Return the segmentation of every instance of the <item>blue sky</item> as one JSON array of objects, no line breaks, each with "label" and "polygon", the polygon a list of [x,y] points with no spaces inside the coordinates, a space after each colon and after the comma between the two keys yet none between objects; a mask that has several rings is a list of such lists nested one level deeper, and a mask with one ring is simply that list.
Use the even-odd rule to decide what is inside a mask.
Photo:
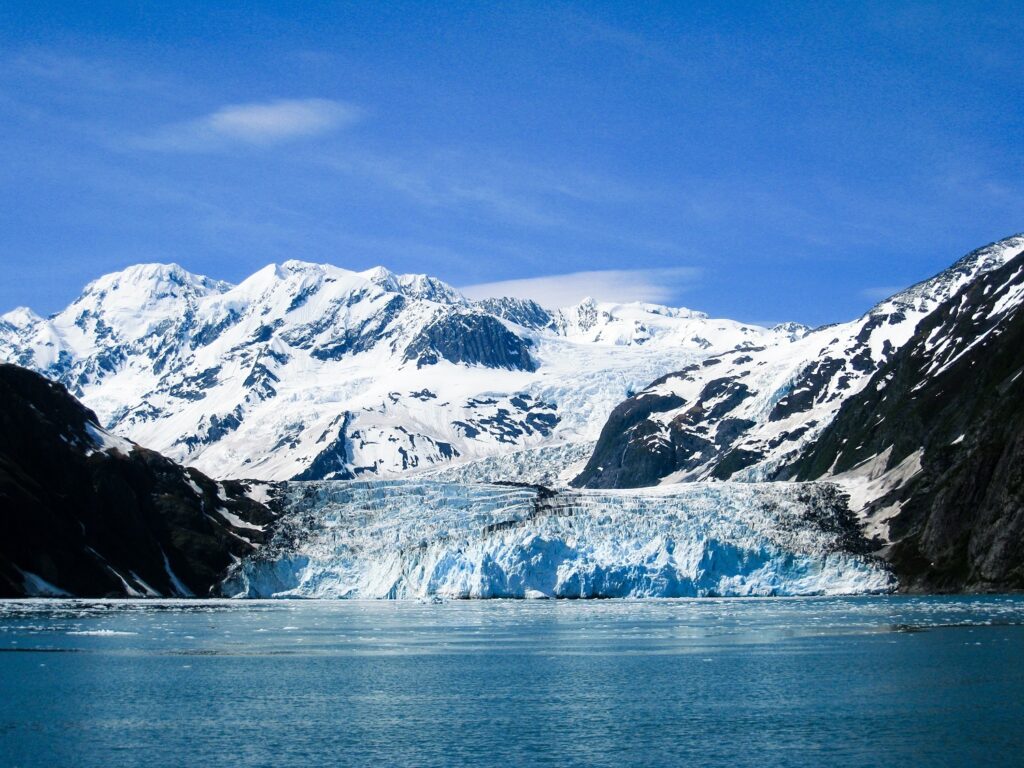
[{"label": "blue sky", "polygon": [[883,294],[934,273],[972,248],[1024,229],[1024,79],[1020,74],[1024,13],[1019,3],[725,4],[238,3],[54,3],[42,1],[0,5],[0,261],[0,312],[24,304],[46,314],[66,305],[90,278],[142,261],[174,261],[193,271],[236,282],[267,263],[295,258],[364,269],[381,263],[397,271],[429,272],[459,286],[515,281],[514,289],[567,300],[584,291],[609,299],[647,298],[759,323],[793,319],[813,324],[852,318]]}]

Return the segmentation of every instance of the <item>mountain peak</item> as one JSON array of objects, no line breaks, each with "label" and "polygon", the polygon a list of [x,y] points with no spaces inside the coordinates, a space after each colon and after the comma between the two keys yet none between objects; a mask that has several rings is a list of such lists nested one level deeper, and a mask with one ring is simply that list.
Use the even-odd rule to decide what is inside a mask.
[{"label": "mountain peak", "polygon": [[400,293],[410,298],[417,298],[443,304],[465,305],[467,300],[452,286],[438,279],[425,274],[397,274],[382,266],[378,266],[358,274],[385,290],[396,293]]},{"label": "mountain peak", "polygon": [[0,321],[18,329],[26,327],[43,319],[39,315],[29,308],[24,306],[20,306],[0,316]]},{"label": "mountain peak", "polygon": [[383,266],[379,265],[363,271],[358,274],[373,282],[379,284],[390,281],[396,280],[396,276],[394,272]]},{"label": "mountain peak", "polygon": [[779,323],[773,326],[770,330],[784,336],[787,336],[790,340],[795,341],[808,335],[813,330],[809,326],[793,321],[786,321],[788,322]]},{"label": "mountain peak", "polygon": [[996,241],[968,253],[946,269],[927,279],[913,285],[878,303],[868,314],[876,314],[888,312],[893,304],[916,306],[923,303],[931,305],[947,300],[969,282],[1000,267],[1020,254],[1024,252],[1024,233],[1019,233]]},{"label": "mountain peak", "polygon": [[408,296],[437,302],[445,304],[467,304],[466,299],[452,286],[436,278],[423,274],[402,274],[397,277],[398,282],[404,294]]},{"label": "mountain peak", "polygon": [[335,271],[348,273],[351,271],[329,264],[312,262],[296,259],[289,259],[276,266],[279,274],[282,273],[303,274],[307,273],[322,274]]},{"label": "mountain peak", "polygon": [[104,294],[114,291],[139,293],[148,297],[160,298],[167,295],[176,296],[183,292],[195,295],[204,295],[224,292],[232,286],[228,283],[189,272],[176,263],[142,263],[127,267],[123,270],[106,274],[88,284],[84,290],[83,297],[92,294]]}]

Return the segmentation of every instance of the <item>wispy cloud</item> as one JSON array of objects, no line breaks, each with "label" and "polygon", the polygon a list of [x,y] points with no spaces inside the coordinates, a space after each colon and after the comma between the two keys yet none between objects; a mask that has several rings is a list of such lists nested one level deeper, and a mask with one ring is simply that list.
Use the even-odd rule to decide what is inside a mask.
[{"label": "wispy cloud", "polygon": [[32,77],[36,83],[65,87],[70,93],[91,92],[113,94],[134,91],[140,92],[160,90],[166,91],[172,87],[170,81],[136,69],[116,60],[99,59],[80,56],[64,51],[49,50],[40,46],[25,49],[1,60],[6,72]]},{"label": "wispy cloud", "polygon": [[531,299],[548,308],[558,308],[572,305],[587,297],[613,302],[645,301],[653,303],[665,303],[673,300],[681,293],[689,289],[700,278],[700,270],[691,267],[656,269],[582,271],[564,274],[477,284],[464,287],[460,289],[467,298],[474,299],[505,296]]},{"label": "wispy cloud", "polygon": [[339,101],[315,98],[227,105],[199,118],[167,126],[141,143],[145,148],[169,151],[208,151],[240,144],[251,146],[267,146],[286,141],[328,133],[356,122],[363,114],[358,107]]},{"label": "wispy cloud", "polygon": [[906,286],[885,285],[887,286],[876,286],[864,288],[859,292],[859,296],[868,300],[877,302],[888,298],[905,289]]},{"label": "wispy cloud", "polygon": [[566,11],[564,15],[570,23],[571,34],[575,38],[594,43],[608,45],[622,50],[631,55],[659,64],[683,74],[692,74],[691,67],[668,48],[651,38],[623,28],[606,23],[595,17],[578,11]]},{"label": "wispy cloud", "polygon": [[400,194],[424,207],[480,212],[521,225],[565,228],[571,226],[571,212],[634,203],[643,195],[654,194],[636,189],[624,181],[569,167],[547,168],[486,153],[472,153],[449,148],[423,152],[414,157],[398,154],[385,155],[369,150],[337,150],[328,156],[318,155],[314,161],[340,173],[359,177]]}]

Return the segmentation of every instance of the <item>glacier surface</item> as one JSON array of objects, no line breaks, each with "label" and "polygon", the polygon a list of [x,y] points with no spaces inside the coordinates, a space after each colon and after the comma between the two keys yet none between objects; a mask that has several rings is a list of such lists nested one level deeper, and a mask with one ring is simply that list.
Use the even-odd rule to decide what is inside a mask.
[{"label": "glacier surface", "polygon": [[888,592],[896,585],[885,565],[858,549],[859,538],[836,488],[829,484],[765,483],[698,483],[633,491],[556,491],[537,485],[475,484],[419,479],[388,480],[294,482],[278,486],[286,511],[271,541],[255,555],[238,564],[222,585],[222,593],[238,597],[382,598],[539,598],[824,595]]}]

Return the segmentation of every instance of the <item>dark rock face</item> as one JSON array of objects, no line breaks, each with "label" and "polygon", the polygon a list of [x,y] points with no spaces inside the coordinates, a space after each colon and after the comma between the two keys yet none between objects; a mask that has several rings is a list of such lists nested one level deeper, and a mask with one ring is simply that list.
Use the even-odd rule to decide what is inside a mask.
[{"label": "dark rock face", "polygon": [[[351,422],[351,414],[345,411],[340,418],[342,423],[336,435],[324,449],[316,456],[307,469],[295,476],[293,480],[340,479],[352,479],[356,476],[351,469],[352,459],[349,447],[350,436],[348,434]],[[326,433],[320,437],[321,442],[326,437]]]},{"label": "dark rock face", "polygon": [[535,398],[526,392],[520,392],[510,397],[499,400],[491,398],[473,399],[466,400],[465,407],[469,412],[464,420],[453,421],[452,425],[464,436],[471,439],[486,436],[500,443],[515,444],[520,438],[537,434],[543,436],[549,436],[560,421],[555,405]]},{"label": "dark rock face", "polygon": [[474,304],[488,314],[499,317],[527,328],[538,330],[554,326],[554,320],[549,312],[532,300],[507,297],[503,298],[489,298],[478,301]]},{"label": "dark rock face", "polygon": [[[727,375],[707,381],[694,402],[689,403],[680,396],[657,391],[671,380],[694,381],[702,369],[713,369],[723,361],[718,358],[708,358],[699,365],[695,364],[657,380],[616,408],[601,434],[590,462],[572,483],[576,487],[607,488],[631,488],[653,485],[674,472],[687,471],[709,466],[711,476],[721,479],[761,458],[761,453],[736,449],[735,445],[755,422],[733,416],[733,412],[753,394],[740,375]],[[738,365],[746,364],[751,358],[740,356]]]},{"label": "dark rock face", "polygon": [[442,359],[455,363],[475,364],[493,368],[527,371],[535,371],[537,367],[529,352],[529,342],[513,333],[498,319],[490,315],[458,311],[443,313],[433,319],[410,343],[405,351],[404,360],[416,362],[417,367],[436,364]]},{"label": "dark rock face", "polygon": [[208,445],[217,441],[227,434],[237,429],[241,426],[243,415],[242,406],[236,406],[232,411],[225,414],[210,414],[202,419],[200,425],[202,432],[198,434],[184,436],[178,440],[177,444],[186,446],[191,450],[200,445]]},{"label": "dark rock face", "polygon": [[614,409],[602,431],[594,453],[582,472],[572,483],[576,487],[609,488],[632,488],[655,484],[659,479],[673,471],[677,447],[662,439],[648,418],[652,413],[670,410],[685,405],[683,398],[673,395],[658,395],[647,393],[626,400]]},{"label": "dark rock face", "polygon": [[786,418],[796,413],[807,411],[811,409],[827,384],[844,366],[845,361],[837,358],[825,358],[808,366],[800,372],[792,389],[781,398],[775,405],[769,415],[769,421],[778,421]]},{"label": "dark rock face", "polygon": [[921,323],[914,336],[874,377],[863,391],[846,402],[837,417],[805,455],[783,473],[790,478],[809,479],[849,470],[868,460],[884,461],[889,472],[919,455],[920,471],[899,481],[867,510],[899,509],[888,525],[892,544],[886,553],[905,589],[934,591],[1024,589],[1024,318],[1019,297],[1024,288],[1024,254],[970,284]]},{"label": "dark rock face", "polygon": [[[607,488],[632,488],[654,485],[673,472],[695,468],[718,456],[754,423],[727,415],[751,394],[743,382],[731,377],[710,380],[703,388],[696,401],[689,405],[682,397],[672,394],[656,394],[646,390],[616,407],[600,436],[593,455],[581,474],[571,483],[576,487]],[[678,414],[663,428],[650,416],[678,410]]]},{"label": "dark rock face", "polygon": [[28,594],[66,594],[85,597],[147,595],[210,595],[236,557],[248,555],[265,536],[260,529],[275,520],[274,511],[245,497],[246,484],[236,481],[216,483],[197,471],[180,466],[154,452],[132,445],[127,454],[102,448],[95,415],[75,400],[62,386],[17,366],[0,365],[0,518],[4,527],[0,542],[0,597],[16,597]]}]

